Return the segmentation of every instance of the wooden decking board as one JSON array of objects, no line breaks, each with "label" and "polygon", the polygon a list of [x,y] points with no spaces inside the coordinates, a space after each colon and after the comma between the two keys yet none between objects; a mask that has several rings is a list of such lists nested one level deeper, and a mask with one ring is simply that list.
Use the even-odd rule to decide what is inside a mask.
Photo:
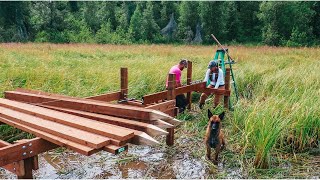
[{"label": "wooden decking board", "polygon": [[0,121],[5,123],[9,125],[27,132],[33,134],[50,142],[59,146],[66,147],[79,153],[85,155],[90,155],[97,151],[96,149],[68,140],[51,134],[37,129],[31,127],[20,123],[18,123],[2,117],[0,117]]},{"label": "wooden decking board", "polygon": [[47,120],[19,112],[6,108],[2,107],[0,107],[0,116],[2,117],[18,123],[26,125],[54,135],[63,138],[94,148],[100,148],[110,143],[110,139],[102,136],[78,129]]},{"label": "wooden decking board", "polygon": [[120,99],[121,92],[117,91],[119,92],[113,92],[105,94],[94,96],[86,97],[86,99],[98,100],[101,101],[108,102],[112,101],[116,101]]},{"label": "wooden decking board", "polygon": [[4,96],[8,99],[14,100],[31,103],[42,104],[60,107],[68,108],[102,114],[120,117],[133,119],[152,120],[156,120],[153,115],[153,111],[151,110],[140,107],[129,106],[125,106],[117,104],[111,104],[95,101],[89,101],[82,99],[73,99],[52,97],[48,96],[31,94],[19,92],[7,91]]},{"label": "wooden decking board", "polygon": [[[42,106],[44,107],[71,114],[91,119],[116,125],[136,130],[145,132],[150,135],[153,136],[165,135],[167,132],[154,125],[142,122],[121,118],[113,117],[111,116],[98,114],[87,112],[75,110],[63,108],[59,108],[50,106]],[[155,121],[150,121],[153,122]]]},{"label": "wooden decking board", "polygon": [[48,120],[56,122],[63,124],[83,130],[97,134],[105,136],[119,140],[126,140],[132,138],[134,135],[132,130],[121,127],[91,120],[86,118],[64,113],[49,109],[28,104],[0,98],[0,106],[8,108],[31,115]]}]

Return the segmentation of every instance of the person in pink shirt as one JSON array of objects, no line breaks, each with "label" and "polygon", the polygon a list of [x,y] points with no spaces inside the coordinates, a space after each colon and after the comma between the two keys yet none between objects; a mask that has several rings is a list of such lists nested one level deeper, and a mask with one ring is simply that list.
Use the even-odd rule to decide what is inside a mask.
[{"label": "person in pink shirt", "polygon": [[[182,72],[184,69],[185,67],[186,69],[188,64],[187,61],[188,60],[182,59],[181,60],[178,64],[174,66],[170,69],[169,74],[175,74],[176,79],[176,87],[178,87],[182,86],[181,82],[181,78]],[[184,94],[181,94],[176,96],[176,107],[180,108],[179,109],[179,113],[183,112],[188,104],[187,100],[186,99]],[[167,76],[166,87],[167,88],[168,86],[168,78]]]}]

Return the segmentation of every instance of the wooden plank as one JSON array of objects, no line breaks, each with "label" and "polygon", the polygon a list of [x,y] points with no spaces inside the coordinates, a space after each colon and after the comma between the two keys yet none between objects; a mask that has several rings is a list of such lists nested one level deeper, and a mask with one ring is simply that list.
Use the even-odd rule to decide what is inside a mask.
[{"label": "wooden plank", "polygon": [[15,174],[19,177],[19,176],[23,176],[25,175],[24,162],[25,161],[21,160],[16,162],[14,162],[3,166],[1,167]]},{"label": "wooden plank", "polygon": [[148,109],[152,109],[157,110],[163,112],[164,112],[170,109],[175,108],[175,104],[176,104],[175,100],[170,100],[168,101],[163,102],[156,104],[147,106],[146,108]]},{"label": "wooden plank", "polygon": [[28,126],[51,134],[63,138],[94,148],[100,148],[106,145],[110,144],[110,139],[100,135],[95,134],[85,131],[64,125],[55,122],[44,120],[44,119],[33,116],[16,111],[7,108],[1,107],[0,108],[0,117],[8,119],[14,122]]},{"label": "wooden plank", "polygon": [[[188,61],[187,76],[187,85],[191,85],[192,77],[192,62],[190,61]],[[192,92],[193,91],[187,93],[187,99],[188,105],[187,107],[190,111],[191,109],[192,100],[191,102],[192,99]]]},{"label": "wooden plank", "polygon": [[156,103],[161,100],[165,100],[167,97],[167,91],[162,91],[160,92],[159,92],[143,96],[143,104],[147,105],[150,104],[155,103],[156,101]]},{"label": "wooden plank", "polygon": [[[176,84],[175,79],[175,74],[169,74],[168,83],[167,100],[170,100],[175,99],[176,95],[175,88]],[[168,133],[169,133],[166,137],[166,143],[168,146],[172,146],[174,143],[174,129],[172,126],[171,128],[167,128]]]},{"label": "wooden plank", "polygon": [[20,92],[7,91],[4,96],[8,99],[24,102],[39,104],[43,104],[53,106],[59,107],[68,108],[90,112],[97,113],[114,116],[133,119],[150,120],[156,120],[160,118],[158,114],[154,114],[155,111],[147,109],[140,107],[129,106],[125,106],[117,104],[112,104],[104,103],[97,101],[90,101],[83,99],[76,99],[60,98],[48,96],[40,95],[29,94]]},{"label": "wooden plank", "polygon": [[230,96],[230,90],[218,89],[205,88],[204,90],[203,88],[200,92],[208,94],[215,94],[219,95]]},{"label": "wooden plank", "polygon": [[[176,88],[175,91],[175,95],[185,94],[186,93],[194,91],[199,92],[206,92],[212,94],[216,94],[230,96],[230,91],[226,90],[218,89],[213,89],[205,88],[205,82],[200,82],[202,83],[198,83],[184,86]],[[149,104],[163,100],[167,99],[167,91],[162,91],[160,92],[151,94],[143,97],[143,103],[145,104]]]},{"label": "wooden plank", "polygon": [[159,119],[160,119],[175,126],[178,126],[181,122],[180,120],[173,118],[167,114],[160,111],[155,111],[154,114],[158,114],[160,118],[156,118]]},{"label": "wooden plank", "polygon": [[10,146],[11,144],[5,141],[1,140],[0,141],[0,148],[7,146]]},{"label": "wooden plank", "polygon": [[133,101],[126,101],[124,102],[119,102],[119,104],[121,104],[133,106],[141,107],[145,107],[146,106],[141,103]]},{"label": "wooden plank", "polygon": [[179,108],[175,107],[170,109],[169,108],[166,112],[165,110],[164,113],[168,114],[168,115],[173,117],[177,116],[178,109],[177,111],[177,109]]},{"label": "wooden plank", "polygon": [[131,143],[138,145],[156,145],[160,143],[154,139],[147,134],[143,132],[139,131],[141,132],[135,132],[135,136],[136,135],[132,140]]},{"label": "wooden plank", "polygon": [[[36,155],[31,158],[33,158],[33,162],[32,169],[34,170],[38,170],[39,168],[38,159],[38,155]],[[29,139],[22,139],[14,141],[14,143],[23,143],[28,142],[31,140]]]},{"label": "wooden plank", "polygon": [[46,92],[37,90],[31,89],[18,88],[14,91],[20,92],[39,95],[44,95],[56,97],[60,97],[71,98],[68,96],[59,94],[51,93]]},{"label": "wooden plank", "polygon": [[106,102],[115,101],[121,100],[120,99],[121,92],[119,91],[115,92],[112,92],[100,95],[87,97],[84,99],[89,99],[102,101]]},{"label": "wooden plank", "polygon": [[30,139],[29,141],[22,143],[12,144],[9,146],[5,146],[7,147],[0,148],[0,166],[4,166],[8,164],[28,158],[32,157],[43,152],[56,148],[58,146],[43,139],[39,138],[33,138],[35,139]]},{"label": "wooden plank", "polygon": [[154,120],[154,125],[161,128],[166,129],[166,128],[170,128],[175,127],[173,125],[164,121],[160,120],[156,120],[155,122]]},{"label": "wooden plank", "polygon": [[[128,128],[133,129],[140,131],[143,131],[152,136],[157,136],[167,134],[167,132],[151,124],[146,123],[142,122],[138,122],[134,120],[125,119],[116,117],[98,114],[88,112],[73,110],[64,108],[60,108],[49,106],[42,106],[48,108],[67,113],[75,115],[82,117],[88,118],[99,121],[116,125]],[[122,128],[126,131],[128,129]]]},{"label": "wooden plank", "polygon": [[121,79],[121,83],[120,92],[121,90],[120,99],[124,100],[122,99],[127,99],[128,91],[128,69],[126,68],[121,68],[121,74],[120,72]]},{"label": "wooden plank", "polygon": [[175,99],[176,95],[175,91],[176,83],[175,78],[175,74],[171,74],[170,72],[168,79],[167,96],[167,100],[170,100]]},{"label": "wooden plank", "polygon": [[[37,129],[18,123],[5,118],[0,117],[0,121],[5,123],[9,125],[40,137],[44,140],[47,140],[44,142],[40,142],[41,146],[36,147],[40,149],[34,149],[38,151],[33,150],[34,154],[40,154],[35,152],[41,151],[40,153],[48,150],[53,149],[59,146],[65,147],[87,156],[97,152],[97,150],[87,146],[82,145],[66,139],[59,137],[53,135]],[[1,153],[2,147],[0,150],[0,163],[1,161]],[[1,162],[0,165],[1,167]]]},{"label": "wooden plank", "polygon": [[107,147],[106,145],[103,149],[103,150],[116,155],[122,152],[124,152],[128,150],[128,145],[121,146],[109,145]]},{"label": "wooden plank", "polygon": [[131,138],[134,136],[133,132],[129,129],[127,129],[117,126],[99,122],[93,121],[90,119],[85,118],[64,113],[32,105],[14,101],[0,98],[0,106],[24,113],[41,118],[69,126],[86,131],[119,140],[126,140]]}]

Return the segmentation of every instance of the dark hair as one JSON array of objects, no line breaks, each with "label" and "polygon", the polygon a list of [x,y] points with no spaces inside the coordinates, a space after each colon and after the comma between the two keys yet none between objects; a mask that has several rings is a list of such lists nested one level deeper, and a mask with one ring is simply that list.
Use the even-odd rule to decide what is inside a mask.
[{"label": "dark hair", "polygon": [[184,65],[184,67],[187,67],[188,63],[186,59],[181,59],[179,63],[180,65]]}]

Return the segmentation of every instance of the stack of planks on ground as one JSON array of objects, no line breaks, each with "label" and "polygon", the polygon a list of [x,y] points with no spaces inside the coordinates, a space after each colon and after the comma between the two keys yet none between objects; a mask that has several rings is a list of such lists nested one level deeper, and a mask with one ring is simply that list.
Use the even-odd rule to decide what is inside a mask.
[{"label": "stack of planks on ground", "polygon": [[85,155],[90,155],[100,150],[105,150],[109,152],[114,153],[120,149],[127,149],[126,143],[153,145],[159,143],[152,137],[169,134],[165,129],[174,127],[181,122],[159,111],[138,107],[108,103],[90,99],[77,98],[31,90],[19,89],[18,90],[5,92],[5,99],[0,99],[0,122],[10,125],[34,135],[59,146],[63,146]]}]

